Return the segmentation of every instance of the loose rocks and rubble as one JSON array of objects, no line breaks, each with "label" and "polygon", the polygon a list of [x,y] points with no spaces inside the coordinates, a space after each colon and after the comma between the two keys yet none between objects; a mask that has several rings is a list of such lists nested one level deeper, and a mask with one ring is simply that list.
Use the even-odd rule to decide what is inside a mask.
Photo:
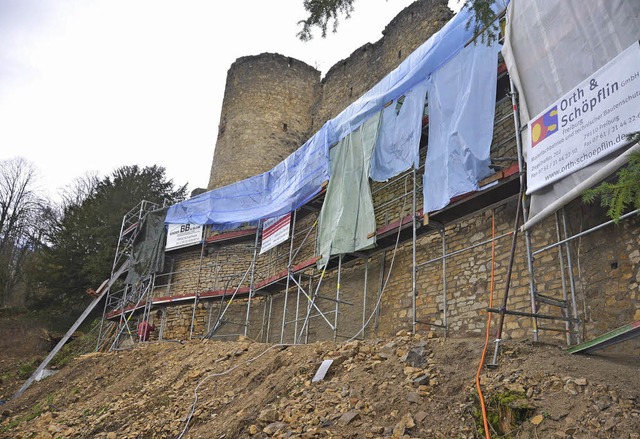
[{"label": "loose rocks and rubble", "polygon": [[[326,342],[277,348],[245,339],[235,342],[148,343],[127,351],[82,356],[54,376],[34,385],[23,396],[0,407],[0,438],[177,438],[189,421],[186,438],[478,438],[482,430],[474,379],[482,347],[479,339],[441,339],[432,336],[401,333],[397,337],[337,344]],[[504,343],[499,369],[484,371],[481,380],[493,427],[506,437],[531,438],[607,438],[640,439],[640,364],[620,364],[603,358],[569,356],[558,347],[513,340]],[[323,380],[312,384],[311,380],[323,359],[335,359]]]}]

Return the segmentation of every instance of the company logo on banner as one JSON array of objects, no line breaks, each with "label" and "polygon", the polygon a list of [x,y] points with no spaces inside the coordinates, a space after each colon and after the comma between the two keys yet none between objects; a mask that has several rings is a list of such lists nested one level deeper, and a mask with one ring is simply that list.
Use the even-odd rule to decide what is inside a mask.
[{"label": "company logo on banner", "polygon": [[553,106],[550,110],[531,123],[531,147],[533,148],[542,141],[558,131],[558,115],[557,106]]},{"label": "company logo on banner", "polygon": [[640,44],[636,42],[529,122],[530,142],[527,146],[527,194],[534,192],[606,156],[628,143],[625,135],[640,130]]},{"label": "company logo on banner", "polygon": [[283,242],[287,241],[289,237],[290,229],[291,214],[290,213],[283,216],[265,220],[263,224],[262,243],[260,254],[261,254]]},{"label": "company logo on banner", "polygon": [[171,250],[201,243],[203,233],[203,226],[194,224],[170,224],[169,223],[165,250]]}]

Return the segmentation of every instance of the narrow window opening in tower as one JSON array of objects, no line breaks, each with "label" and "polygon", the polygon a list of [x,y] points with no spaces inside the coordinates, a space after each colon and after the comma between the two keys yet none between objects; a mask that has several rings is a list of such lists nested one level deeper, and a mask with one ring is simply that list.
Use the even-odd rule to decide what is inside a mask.
[{"label": "narrow window opening in tower", "polygon": [[287,123],[283,123],[282,126],[283,131],[286,132],[288,131],[288,127]]},{"label": "narrow window opening in tower", "polygon": [[349,92],[349,97],[352,97],[353,95],[353,87],[350,87]]},{"label": "narrow window opening in tower", "polygon": [[398,58],[401,59],[402,57],[402,50],[399,50],[398,53]]},{"label": "narrow window opening in tower", "polygon": [[291,67],[293,63],[293,60],[290,56],[288,59],[288,67]]}]

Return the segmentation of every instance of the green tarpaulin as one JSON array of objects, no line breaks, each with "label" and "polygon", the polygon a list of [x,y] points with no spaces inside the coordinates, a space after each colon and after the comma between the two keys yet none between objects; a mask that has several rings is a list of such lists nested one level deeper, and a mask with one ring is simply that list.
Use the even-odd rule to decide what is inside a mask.
[{"label": "green tarpaulin", "polygon": [[168,207],[157,210],[148,212],[139,225],[139,231],[135,238],[130,258],[131,260],[129,271],[125,282],[132,285],[141,279],[154,273],[162,271],[164,262],[166,235],[164,223]]},{"label": "green tarpaulin", "polygon": [[377,137],[380,113],[377,113],[362,125],[338,143],[330,152],[331,174],[324,203],[320,213],[317,245],[320,258],[318,265],[323,268],[331,255],[348,253],[372,247],[375,243],[375,237],[367,237],[375,233],[376,227],[372,197],[368,180],[372,153]]}]

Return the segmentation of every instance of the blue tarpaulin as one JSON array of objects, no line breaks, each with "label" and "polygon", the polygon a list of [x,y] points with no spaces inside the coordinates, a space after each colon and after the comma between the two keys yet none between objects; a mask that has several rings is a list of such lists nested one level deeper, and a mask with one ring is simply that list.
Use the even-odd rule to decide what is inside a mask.
[{"label": "blue tarpaulin", "polygon": [[431,76],[428,90],[429,124],[429,140],[424,177],[424,212],[431,212],[445,207],[454,196],[477,190],[479,181],[493,172],[490,168],[490,148],[492,139],[496,92],[498,45],[477,44],[468,46],[460,54]]},{"label": "blue tarpaulin", "polygon": [[[427,78],[459,53],[473,36],[473,26],[468,26],[468,22],[473,16],[473,12],[464,6],[450,21],[411,54],[396,68],[371,89],[330,121],[331,127],[328,138],[329,144],[333,144],[346,136],[376,112],[381,110],[386,103],[401,96]],[[508,0],[500,0],[492,5],[495,13],[506,7]],[[484,44],[478,41],[477,45]]]},{"label": "blue tarpaulin", "polygon": [[271,170],[262,174],[210,191],[170,207],[164,223],[185,224],[210,224],[213,230],[231,229],[247,223],[256,224],[258,220],[285,214],[303,205],[321,190],[323,185],[329,178],[328,145],[326,141],[326,128],[323,128],[301,147]]},{"label": "blue tarpaulin", "polygon": [[381,125],[371,162],[370,176],[372,180],[381,182],[397,175],[415,165],[417,167],[419,163],[419,145],[422,132],[422,120],[424,111],[427,83],[423,81],[405,94],[403,98],[396,99],[382,111]]},{"label": "blue tarpaulin", "polygon": [[[259,220],[285,214],[301,206],[321,190],[323,183],[329,179],[328,146],[335,144],[360,126],[375,113],[383,109],[385,104],[401,96],[421,83],[458,54],[473,36],[473,29],[467,25],[473,13],[468,8],[462,8],[445,26],[411,54],[396,68],[371,89],[333,119],[328,121],[315,135],[298,150],[270,171],[206,193],[182,202],[169,208],[165,223],[179,223],[210,224],[214,230],[230,229],[248,223],[256,224]],[[495,5],[496,9],[503,5]],[[498,3],[508,3],[504,0]],[[476,125],[481,126],[479,120]]]}]

